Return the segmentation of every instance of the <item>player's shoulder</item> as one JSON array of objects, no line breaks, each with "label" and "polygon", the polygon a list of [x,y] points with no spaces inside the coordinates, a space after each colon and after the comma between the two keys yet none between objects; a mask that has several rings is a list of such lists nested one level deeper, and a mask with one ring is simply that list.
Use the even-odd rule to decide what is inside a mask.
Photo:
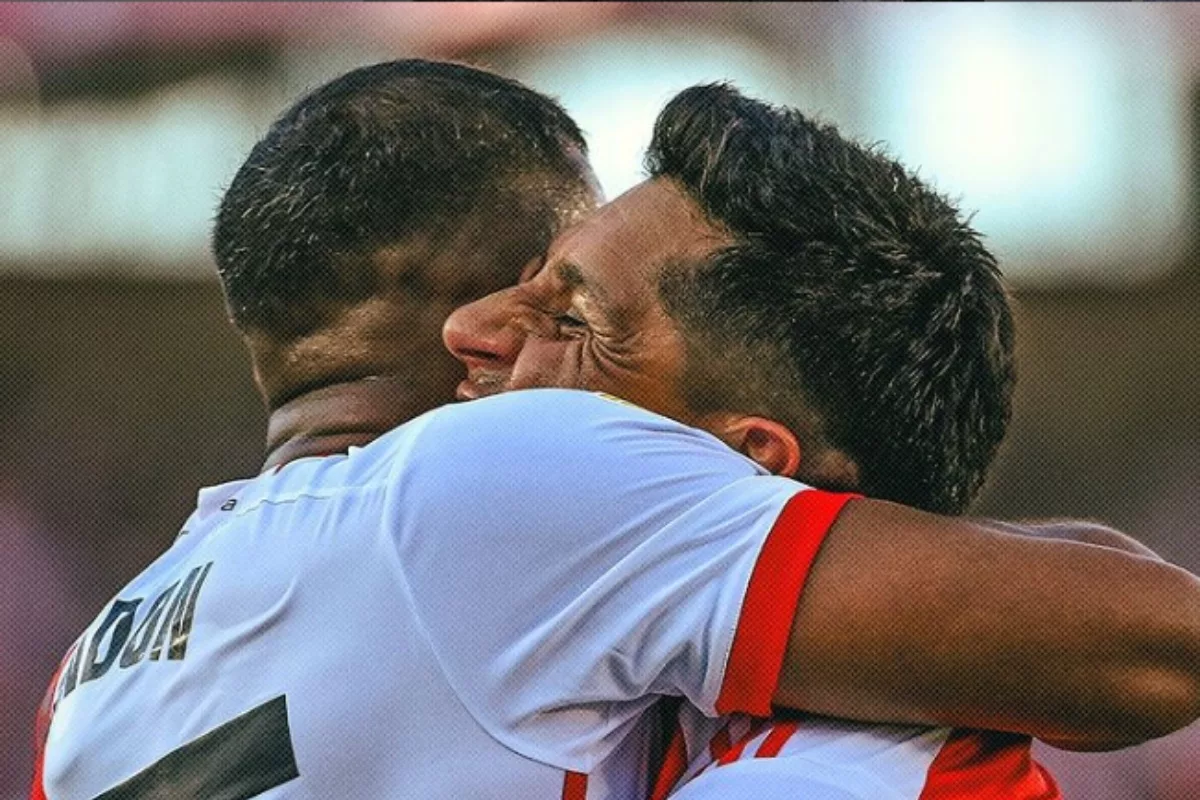
[{"label": "player's shoulder", "polygon": [[498,458],[511,462],[515,457],[527,462],[536,456],[577,459],[590,453],[611,458],[644,456],[649,442],[655,451],[671,450],[752,464],[708,433],[603,393],[565,389],[531,389],[505,393],[433,410],[387,435],[377,449],[407,456],[419,451],[422,460],[469,457],[486,461]]},{"label": "player's shoulder", "polygon": [[504,393],[474,401],[445,406],[426,414],[427,424],[444,424],[449,425],[491,423],[530,423],[535,421],[545,426],[562,425],[577,426],[591,422],[617,421],[649,427],[668,429],[688,429],[683,424],[606,393],[570,389],[548,388],[534,388]]},{"label": "player's shoulder", "polygon": [[491,497],[504,493],[525,496],[542,492],[577,495],[589,492],[652,491],[655,496],[686,491],[707,495],[737,479],[766,474],[759,466],[708,433],[632,405],[590,392],[550,389],[541,389],[507,393],[438,409],[408,423],[372,445],[370,458],[389,471],[388,484],[436,498],[468,486]]}]

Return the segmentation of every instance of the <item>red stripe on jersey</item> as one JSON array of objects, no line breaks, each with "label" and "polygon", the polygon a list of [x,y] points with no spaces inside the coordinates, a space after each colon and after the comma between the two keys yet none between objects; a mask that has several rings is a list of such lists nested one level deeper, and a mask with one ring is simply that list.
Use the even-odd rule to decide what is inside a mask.
[{"label": "red stripe on jersey", "polygon": [[650,800],[665,800],[687,770],[688,760],[685,737],[682,725],[677,724],[657,777]]},{"label": "red stripe on jersey", "polygon": [[808,573],[824,538],[845,503],[858,495],[805,489],[789,500],[768,535],[751,574],[716,709],[719,714],[743,712],[762,717],[769,716],[798,602]]},{"label": "red stripe on jersey", "polygon": [[794,721],[776,723],[772,727],[770,732],[756,753],[755,758],[772,758],[778,756],[783,747],[799,727],[799,723]]},{"label": "red stripe on jersey", "polygon": [[565,775],[564,780],[562,796],[562,800],[586,800],[588,778],[586,774],[568,771]]},{"label": "red stripe on jersey", "polygon": [[65,668],[78,646],[78,641],[68,651],[61,661],[52,677],[42,702],[37,711],[35,723],[35,756],[33,780],[30,791],[30,800],[46,800],[44,776],[45,749],[54,710],[54,700],[59,681]]},{"label": "red stripe on jersey", "polygon": [[743,739],[726,751],[717,761],[717,766],[724,766],[739,760],[749,742],[749,739]]},{"label": "red stripe on jersey", "polygon": [[952,732],[930,765],[926,783],[918,800],[1063,800],[1060,791],[1049,773],[1032,759],[1030,738],[1013,734],[957,730]]},{"label": "red stripe on jersey", "polygon": [[709,745],[709,749],[710,755],[713,761],[719,761],[732,746],[732,742],[730,736],[728,723],[721,728],[711,741]]},{"label": "red stripe on jersey", "polygon": [[769,723],[767,719],[755,719],[746,734],[717,759],[717,766],[723,766],[738,761],[742,756],[748,744],[760,734]]}]

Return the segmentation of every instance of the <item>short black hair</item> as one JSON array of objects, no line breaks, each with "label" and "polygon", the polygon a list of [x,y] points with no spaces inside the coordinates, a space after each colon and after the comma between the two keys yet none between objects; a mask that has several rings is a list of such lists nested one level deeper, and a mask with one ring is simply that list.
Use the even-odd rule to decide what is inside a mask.
[{"label": "short black hair", "polygon": [[664,271],[658,287],[665,307],[682,331],[686,345],[685,392],[694,407],[746,409],[772,417],[811,437],[801,444],[837,447],[858,465],[858,486],[866,494],[942,513],[960,513],[975,496],[1008,426],[1014,380],[1012,311],[995,260],[955,206],[875,146],[860,145],[795,111],[747,98],[726,84],[691,87],[674,98],[659,116],[646,162],[651,177],[672,179],[733,242],[696,264]]},{"label": "short black hair", "polygon": [[435,243],[453,234],[473,213],[505,213],[537,226],[547,245],[559,226],[557,216],[570,193],[588,191],[581,168],[587,147],[577,126],[555,101],[505,77],[464,65],[409,59],[358,68],[309,93],[281,116],[255,146],[224,194],[215,222],[212,247],[233,322],[243,331],[254,330],[285,340],[317,327],[328,305],[362,299],[376,290],[368,259],[381,249],[418,236]]}]

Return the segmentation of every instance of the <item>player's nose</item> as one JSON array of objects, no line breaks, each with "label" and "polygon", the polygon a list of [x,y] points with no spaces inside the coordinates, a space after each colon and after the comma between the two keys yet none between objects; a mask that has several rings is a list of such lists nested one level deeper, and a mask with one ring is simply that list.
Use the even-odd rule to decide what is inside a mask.
[{"label": "player's nose", "polygon": [[443,341],[448,350],[468,367],[510,364],[514,362],[524,342],[525,334],[523,327],[515,323],[515,315],[508,289],[500,291],[459,308],[449,315],[443,327]]}]

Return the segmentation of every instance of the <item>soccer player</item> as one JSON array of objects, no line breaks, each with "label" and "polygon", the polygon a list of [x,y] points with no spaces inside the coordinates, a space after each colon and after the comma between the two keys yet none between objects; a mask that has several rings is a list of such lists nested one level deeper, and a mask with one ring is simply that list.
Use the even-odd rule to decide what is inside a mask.
[{"label": "soccer player", "polygon": [[[773,475],[801,462],[769,436],[769,420],[745,425],[748,460],[711,435],[650,412],[578,392],[523,392],[437,411],[399,428],[412,360],[396,353],[407,324],[423,330],[415,297],[441,289],[437,264],[524,264],[593,198],[576,134],[521,87],[454,68],[409,63],[353,73],[300,102],[259,144],[225,197],[214,243],[234,318],[244,332],[271,415],[269,468],[259,477],[205,490],[175,545],[125,588],[82,635],[54,681],[45,761],[34,790],[50,798],[185,797],[643,797],[659,694],[682,695],[702,711],[764,714],[772,702],[886,719],[979,724],[1089,741],[1154,735],[1191,719],[1195,676],[1177,663],[1195,646],[1195,586],[1189,576],[1162,565],[1078,545],[1025,541],[987,528],[813,488]],[[886,609],[901,629],[923,612],[952,621],[964,639],[920,635],[894,650],[891,671],[928,670],[930,680],[886,673],[860,678],[861,696],[830,668],[895,644],[872,615],[875,595],[910,589],[913,609]],[[519,243],[490,236],[478,214],[523,218],[529,238]],[[668,362],[655,403],[648,380],[623,393],[660,410],[678,397]],[[1058,624],[1062,649],[1044,653],[1026,626]],[[990,660],[998,654],[1029,681],[1018,697]],[[863,547],[882,527],[892,535],[875,558]],[[1116,602],[1103,590],[1124,581],[1139,595]],[[812,619],[828,612],[863,629],[859,633]],[[966,547],[994,569],[942,552]],[[557,327],[529,346],[558,347]],[[921,565],[923,581],[890,573]],[[909,562],[883,563],[908,544]],[[479,146],[459,162],[452,146]],[[632,272],[613,286],[638,288]],[[857,580],[878,591],[849,592]]]},{"label": "soccer player", "polygon": [[[560,238],[543,264],[520,285],[457,311],[446,324],[446,341],[470,369],[459,395],[467,399],[523,387],[556,386],[603,390],[709,431],[777,474],[795,475],[815,486],[851,489],[944,513],[960,514],[974,496],[1008,421],[1011,380],[1011,317],[993,260],[953,207],[892,161],[803,118],[714,86],[685,91],[660,116],[649,156],[650,179]],[[880,697],[880,687],[955,700],[965,709],[983,699],[950,674],[934,677],[909,648],[920,638],[977,633],[998,620],[964,595],[957,611],[924,605],[945,590],[927,585],[952,561],[981,563],[977,598],[1034,597],[1036,589],[1011,583],[1024,568],[994,561],[954,531],[959,525],[911,516],[895,507],[863,523],[856,555],[834,556],[844,529],[832,533],[803,598],[789,655],[805,668],[776,701],[858,719],[964,722],[964,717]],[[1030,761],[1027,739],[963,731],[870,727],[816,717],[770,724],[741,719],[713,728],[687,714],[670,751],[677,772],[659,790],[706,773],[682,792],[685,797],[1053,797],[1053,782]],[[1070,693],[1043,695],[1027,681],[1053,665],[1061,628],[1028,620],[1003,652],[982,646],[963,655],[981,671],[1001,666],[991,697],[1009,697],[1009,712],[1033,697],[1065,712]],[[1154,557],[1116,532],[1078,524],[1011,527],[986,524],[1011,533],[1066,538]],[[1041,736],[1067,748],[1117,746],[1124,741],[1080,740],[1044,728]],[[1002,703],[993,718],[979,705],[976,722],[1013,731]],[[1044,654],[1034,670],[1011,664],[1016,649]],[[821,585],[835,558],[852,579]],[[1028,541],[1030,548],[1069,552],[1077,546]],[[846,526],[864,506],[852,504],[838,523]],[[840,601],[826,608],[817,595],[827,590]],[[858,648],[866,630],[879,651]],[[1061,588],[1061,576],[1042,576]]]}]

